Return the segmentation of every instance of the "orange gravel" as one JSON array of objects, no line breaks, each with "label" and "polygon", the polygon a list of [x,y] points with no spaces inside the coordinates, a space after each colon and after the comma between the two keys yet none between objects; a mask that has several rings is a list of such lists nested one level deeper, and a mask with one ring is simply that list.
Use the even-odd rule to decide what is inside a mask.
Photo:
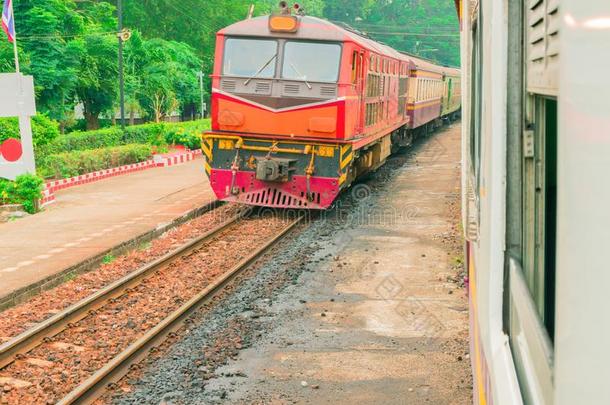
[{"label": "orange gravel", "polygon": [[147,331],[197,293],[217,277],[251,253],[286,226],[287,222],[279,219],[257,218],[240,221],[230,227],[217,237],[200,248],[159,271],[128,293],[120,297],[33,350],[24,357],[0,371],[0,403],[53,403],[59,400]]}]

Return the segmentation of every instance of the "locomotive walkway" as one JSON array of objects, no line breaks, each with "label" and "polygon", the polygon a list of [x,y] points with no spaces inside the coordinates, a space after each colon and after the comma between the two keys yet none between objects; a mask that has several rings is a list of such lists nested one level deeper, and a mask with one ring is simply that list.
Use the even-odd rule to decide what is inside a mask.
[{"label": "locomotive walkway", "polygon": [[0,225],[0,307],[10,303],[11,296],[29,286],[39,287],[55,275],[148,232],[166,226],[215,199],[206,179],[201,158],[182,165],[152,169],[56,192],[57,202],[36,215]]}]

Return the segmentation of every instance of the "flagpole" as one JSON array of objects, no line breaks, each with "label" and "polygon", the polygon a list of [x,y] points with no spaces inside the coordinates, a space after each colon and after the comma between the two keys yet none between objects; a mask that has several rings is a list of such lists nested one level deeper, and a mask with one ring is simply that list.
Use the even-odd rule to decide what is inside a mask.
[{"label": "flagpole", "polygon": [[[18,54],[17,41],[16,28],[14,28],[13,37],[13,43],[14,53],[15,63],[16,73],[20,73]],[[10,0],[10,13],[12,17],[13,23],[13,27],[15,27],[15,16],[13,8],[13,1],[15,0]],[[4,0],[7,1],[9,0]]]}]

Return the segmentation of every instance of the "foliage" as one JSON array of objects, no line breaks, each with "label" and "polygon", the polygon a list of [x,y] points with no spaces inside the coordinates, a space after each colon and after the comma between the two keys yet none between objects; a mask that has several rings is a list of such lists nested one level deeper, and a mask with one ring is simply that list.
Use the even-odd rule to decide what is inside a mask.
[{"label": "foliage", "polygon": [[43,181],[40,177],[30,174],[24,174],[19,176],[13,181],[0,179],[0,203],[5,204],[22,204],[25,211],[32,214],[36,212],[38,204],[38,200],[42,197],[42,189]]},{"label": "foliage", "polygon": [[[51,142],[59,136],[59,126],[57,122],[48,118],[46,115],[39,114],[31,118],[32,132],[34,146],[37,148],[45,145]],[[20,134],[18,120],[17,118],[0,118],[0,143],[6,139],[11,138],[20,139]]]},{"label": "foliage", "polygon": [[[40,111],[48,113],[51,118],[62,119],[66,112],[72,109],[75,94],[76,76],[80,66],[80,58],[82,51],[82,47],[76,35],[80,34],[84,28],[84,19],[77,11],[74,1],[58,0],[28,0],[14,3],[16,17],[15,22],[20,45],[21,65],[23,72],[34,75],[37,97],[37,104]],[[12,53],[7,52],[12,45],[6,41],[1,41],[0,47],[5,49],[0,54],[10,58],[6,61],[0,65],[10,65],[12,71]]]},{"label": "foliage", "polygon": [[107,35],[116,30],[115,8],[107,2],[79,2],[80,11],[86,20],[86,34],[82,39],[83,53],[81,59],[81,68],[78,74],[76,89],[78,100],[82,102],[85,117],[87,124],[87,129],[99,129],[99,114],[108,113],[113,114],[118,94],[118,53],[117,38],[113,35]]},{"label": "foliage", "polygon": [[103,264],[110,264],[116,260],[116,257],[113,255],[109,253],[110,254],[105,255],[102,261]]},{"label": "foliage", "polygon": [[43,159],[47,155],[79,150],[96,149],[136,143],[162,147],[168,144],[186,146],[192,149],[200,148],[200,134],[210,128],[210,119],[196,121],[176,123],[153,123],[126,127],[124,131],[119,127],[114,127],[91,131],[81,132],[76,132],[60,136],[40,151],[38,158]]},{"label": "foliage", "polygon": [[[267,14],[277,9],[277,0],[191,0],[173,1],[142,0],[124,2],[124,25],[134,33],[125,46],[125,87],[126,109],[132,124],[136,113],[158,122],[170,113],[179,112],[183,116],[192,116],[199,111],[199,89],[197,72],[205,72],[205,98],[209,97],[212,88],[208,75],[212,72],[217,31],[245,18],[250,5],[255,4],[255,15]],[[100,118],[113,117],[118,107],[116,15],[115,1],[43,0],[30,0],[15,2],[16,25],[22,71],[35,77],[38,110],[59,122],[62,131],[74,121],[74,106],[83,103],[89,129],[100,127]],[[348,24],[370,36],[399,50],[418,54],[445,64],[459,65],[459,29],[453,2],[445,0],[303,0],[302,4],[308,14]],[[13,71],[12,48],[8,41],[0,41],[0,71]]]},{"label": "foliage", "polygon": [[[325,17],[331,20],[334,20],[352,23],[360,19],[365,19],[369,14],[376,2],[372,0],[337,0],[333,1],[328,1],[325,10]],[[385,3],[384,1],[379,3]]]},{"label": "foliage", "polygon": [[[34,75],[38,109],[60,123],[62,131],[73,120],[75,104],[82,103],[88,129],[98,129],[100,116],[113,116],[118,106],[118,64],[117,60],[118,44],[116,33],[117,22],[115,6],[109,1],[88,2],[73,0],[31,0],[15,3],[16,25],[19,41],[20,62],[23,73]],[[188,44],[154,38],[148,39],[135,35],[132,41],[127,41],[124,60],[133,62],[126,70],[126,101],[130,112],[142,112],[158,121],[171,112],[176,111],[192,115],[198,104],[198,80],[196,74],[201,68],[202,62]],[[0,40],[0,71],[10,71],[14,70],[11,44]]]},{"label": "foliage", "polygon": [[152,145],[134,144],[102,148],[98,149],[78,150],[50,155],[44,158],[42,164],[39,168],[40,173],[45,177],[64,178],[71,177],[100,170],[107,169],[119,166],[142,162],[150,159],[153,153],[153,149]]},{"label": "foliage", "polygon": [[32,117],[31,122],[32,126],[33,142],[35,147],[40,147],[45,145],[55,140],[60,134],[59,126],[57,122],[49,118],[45,115],[41,114],[37,114],[36,116]]},{"label": "foliage", "polygon": [[19,126],[17,118],[0,118],[0,143],[6,139],[11,138],[19,139],[20,137]]},{"label": "foliage", "polygon": [[116,99],[118,95],[118,90],[117,73],[118,75],[116,40],[107,36],[89,35],[83,40],[85,52],[81,62],[83,69],[79,72],[76,90],[79,99],[83,104],[85,117],[87,124],[87,129],[99,129],[98,117],[103,113],[113,113]]},{"label": "foliage", "polygon": [[165,138],[166,142],[171,145],[182,145],[192,150],[201,148],[201,134],[205,131],[210,129],[210,119],[201,120],[167,125],[166,124]]},{"label": "foliage", "polygon": [[134,41],[129,43],[125,51],[128,55],[127,64],[129,94],[130,102],[138,106],[152,119],[157,123],[175,111],[185,111],[188,107],[192,108],[199,99],[198,72],[201,66],[201,61],[190,46],[179,42],[156,39],[143,41],[137,31],[134,35]]},{"label": "foliage", "polygon": [[388,1],[374,2],[365,6],[359,18],[336,18],[345,22],[366,33],[375,40],[388,44],[398,50],[413,53],[446,65],[459,66],[460,62],[459,31],[459,23],[453,2],[445,0],[396,0]]}]

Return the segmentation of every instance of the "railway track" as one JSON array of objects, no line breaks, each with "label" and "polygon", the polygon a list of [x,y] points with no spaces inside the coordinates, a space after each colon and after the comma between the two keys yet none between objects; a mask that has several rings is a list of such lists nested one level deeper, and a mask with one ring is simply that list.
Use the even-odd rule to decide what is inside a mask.
[{"label": "railway track", "polygon": [[[0,346],[0,385],[10,383],[20,388],[0,391],[0,398],[22,402],[57,402],[61,404],[90,403],[104,393],[107,386],[117,381],[129,371],[130,367],[143,359],[152,348],[160,344],[167,336],[176,331],[191,314],[221,292],[228,283],[241,273],[301,221],[302,216],[293,220],[252,218],[244,211],[222,223],[210,231],[102,289],[5,343]],[[60,373],[52,377],[31,368],[56,365],[62,368]],[[256,246],[239,244],[252,237],[255,229],[259,237]],[[200,266],[210,262],[215,270],[203,276]],[[114,341],[114,334],[127,336],[116,344],[107,345],[105,341]],[[133,328],[135,318],[144,325]],[[150,307],[159,311],[145,313]],[[115,324],[112,317],[121,318]]]}]

